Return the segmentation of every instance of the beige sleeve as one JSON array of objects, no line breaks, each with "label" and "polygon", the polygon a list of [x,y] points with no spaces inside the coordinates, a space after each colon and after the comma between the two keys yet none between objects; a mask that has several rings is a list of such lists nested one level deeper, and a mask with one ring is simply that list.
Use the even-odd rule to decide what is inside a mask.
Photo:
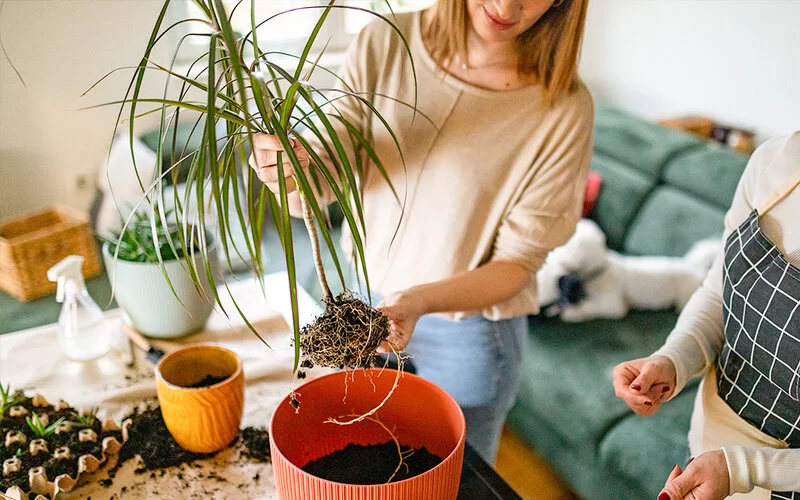
[{"label": "beige sleeve", "polygon": [[784,492],[800,492],[800,449],[786,449],[780,450],[769,448],[761,448],[738,446],[722,447],[727,462],[730,480],[730,494],[751,492],[755,486],[773,491]]},{"label": "beige sleeve", "polygon": [[577,97],[575,105],[552,130],[549,138],[532,165],[534,175],[525,190],[501,223],[494,243],[492,259],[510,260],[522,266],[532,274],[537,272],[551,250],[565,243],[574,232],[575,226],[581,215],[581,209],[592,153],[593,107],[589,94],[580,89],[583,94]]},{"label": "beige sleeve", "polygon": [[[724,247],[717,257],[703,284],[693,295],[681,313],[674,329],[670,334],[664,346],[653,355],[664,355],[672,361],[676,369],[676,389],[672,396],[674,398],[685,386],[690,379],[705,373],[716,360],[721,351],[724,340],[722,294]],[[725,217],[724,243],[730,234],[740,226],[752,212],[754,205],[754,194],[757,189],[759,175],[773,161],[775,152],[773,148],[765,144],[752,156],[741,178],[731,206]]]}]

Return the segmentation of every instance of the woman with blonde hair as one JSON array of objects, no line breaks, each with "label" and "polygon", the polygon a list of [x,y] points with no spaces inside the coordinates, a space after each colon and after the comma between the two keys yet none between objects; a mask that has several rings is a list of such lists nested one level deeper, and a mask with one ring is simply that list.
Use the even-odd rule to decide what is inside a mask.
[{"label": "woman with blonde hair", "polygon": [[[467,419],[467,439],[488,462],[494,461],[502,425],[516,397],[527,334],[527,315],[538,312],[534,276],[550,250],[566,242],[577,223],[590,161],[593,114],[592,99],[576,74],[587,5],[587,0],[440,0],[426,11],[400,14],[392,19],[410,45],[413,67],[402,39],[383,21],[369,24],[353,42],[339,76],[351,90],[367,95],[394,130],[402,146],[402,160],[389,134],[356,99],[336,101],[337,112],[362,126],[363,135],[371,137],[377,153],[404,204],[399,204],[381,174],[367,167],[360,181],[364,194],[365,255],[371,287],[383,300],[381,307],[391,320],[389,341],[394,349],[408,353],[417,373],[443,387],[459,402]],[[249,163],[272,191],[278,192],[277,152],[282,148],[273,136],[259,135]],[[301,216],[299,194],[290,195],[291,213]],[[298,144],[294,145],[304,167],[310,164],[308,153]],[[289,189],[294,189],[291,164],[283,163]],[[381,95],[417,105],[420,114]],[[353,249],[347,232],[342,241],[346,253]]]}]

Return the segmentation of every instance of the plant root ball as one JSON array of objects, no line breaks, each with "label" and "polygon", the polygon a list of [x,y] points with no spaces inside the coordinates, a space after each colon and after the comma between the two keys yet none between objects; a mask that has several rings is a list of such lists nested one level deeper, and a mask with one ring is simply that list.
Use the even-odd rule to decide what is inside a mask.
[{"label": "plant root ball", "polygon": [[300,335],[300,347],[306,358],[315,365],[336,368],[373,366],[376,358],[375,351],[382,341],[389,336],[389,320],[383,312],[371,307],[350,291],[345,291],[331,301],[326,302],[326,311],[313,322],[302,329]]}]

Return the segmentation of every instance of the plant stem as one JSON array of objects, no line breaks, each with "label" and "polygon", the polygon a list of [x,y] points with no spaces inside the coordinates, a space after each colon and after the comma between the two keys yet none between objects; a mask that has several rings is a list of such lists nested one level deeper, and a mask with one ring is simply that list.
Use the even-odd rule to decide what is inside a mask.
[{"label": "plant stem", "polygon": [[319,281],[324,297],[325,304],[333,304],[333,296],[329,287],[323,266],[319,239],[313,216],[312,210],[304,194],[300,191],[300,197],[304,222],[311,241],[313,257],[316,270]]}]

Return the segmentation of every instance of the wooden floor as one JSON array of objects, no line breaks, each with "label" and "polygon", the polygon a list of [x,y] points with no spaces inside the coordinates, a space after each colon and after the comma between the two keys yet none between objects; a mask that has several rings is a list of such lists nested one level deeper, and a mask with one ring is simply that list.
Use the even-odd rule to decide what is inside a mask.
[{"label": "wooden floor", "polygon": [[525,500],[577,500],[577,496],[569,490],[569,488],[560,477],[517,436],[510,430],[504,429],[501,439],[495,468],[501,477]]}]

